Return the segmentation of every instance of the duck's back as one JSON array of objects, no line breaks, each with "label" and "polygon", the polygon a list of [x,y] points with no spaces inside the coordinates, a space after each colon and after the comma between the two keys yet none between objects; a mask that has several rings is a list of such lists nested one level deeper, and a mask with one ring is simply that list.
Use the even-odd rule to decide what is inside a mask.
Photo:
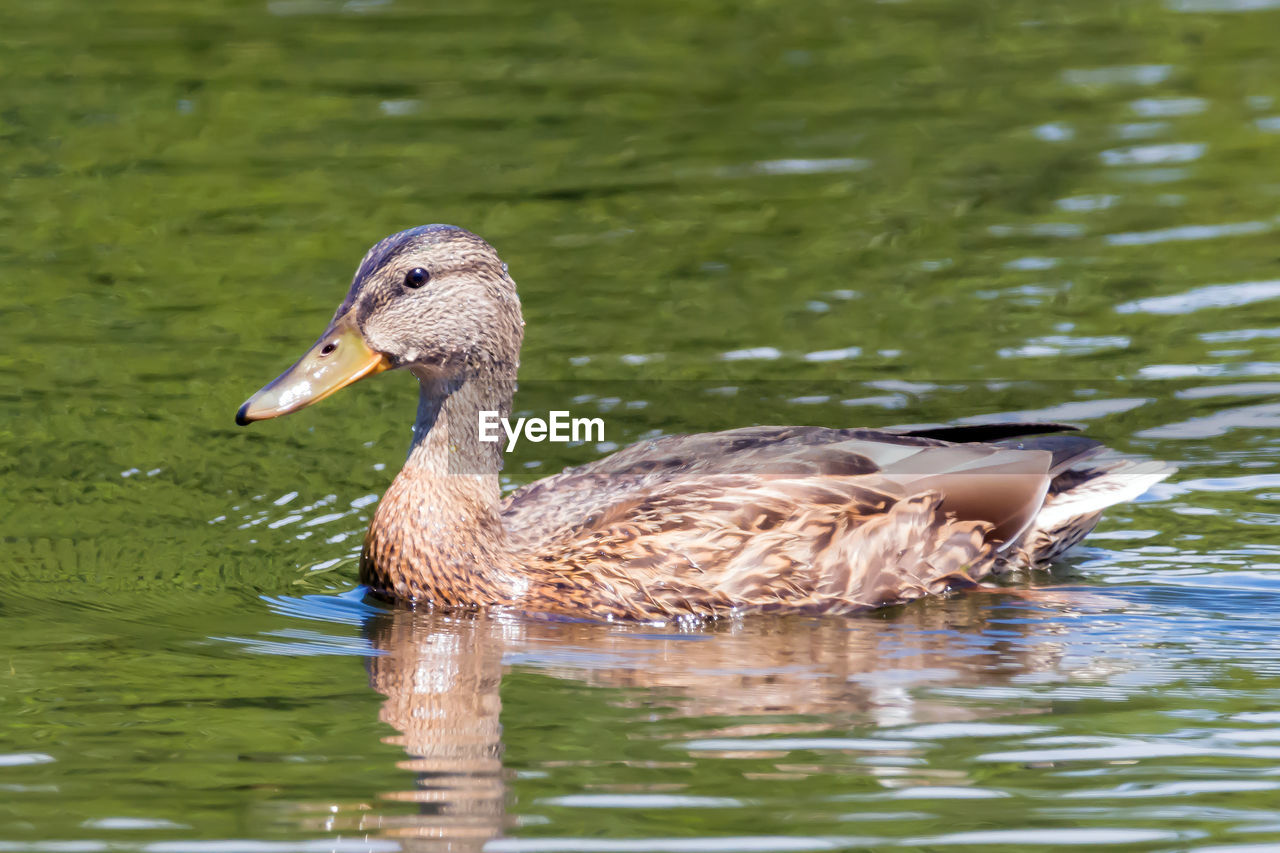
[{"label": "duck's back", "polygon": [[[594,589],[600,609],[632,617],[659,618],[685,612],[713,615],[729,609],[843,611],[881,606],[977,581],[1002,560],[1031,561],[1065,536],[1081,536],[1074,521],[1085,516],[1090,530],[1109,491],[1096,485],[1115,465],[1084,471],[1078,467],[1101,446],[1079,436],[1048,436],[1019,440],[1006,438],[1022,431],[1043,431],[1046,425],[1001,425],[997,427],[897,432],[791,427],[758,427],[708,434],[658,438],[522,488],[504,502],[503,521],[516,548],[560,576],[567,588]],[[1042,531],[1035,523],[1048,495],[1058,495],[1055,531]],[[1091,482],[1095,500],[1071,507],[1062,495]],[[942,436],[998,439],[980,443],[947,442]]]}]

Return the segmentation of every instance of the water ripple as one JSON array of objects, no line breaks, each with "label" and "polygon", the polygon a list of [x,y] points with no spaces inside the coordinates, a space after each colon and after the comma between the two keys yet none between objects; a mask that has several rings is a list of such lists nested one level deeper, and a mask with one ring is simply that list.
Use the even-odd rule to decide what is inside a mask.
[{"label": "water ripple", "polygon": [[1209,285],[1172,295],[1146,298],[1123,303],[1113,309],[1120,314],[1142,313],[1166,315],[1183,314],[1206,309],[1237,307],[1280,297],[1280,280],[1262,280],[1225,284]]},{"label": "water ripple", "polygon": [[919,746],[917,742],[870,739],[846,738],[709,738],[685,742],[678,745],[690,751],[709,752],[751,751],[756,752],[785,752],[803,750],[828,751],[868,751],[913,749]]},{"label": "water ripple", "polygon": [[1100,153],[1099,158],[1106,166],[1143,166],[1165,164],[1187,163],[1200,159],[1206,151],[1206,145],[1199,143],[1165,143],[1134,146],[1125,148],[1107,150]]},{"label": "water ripple", "polygon": [[491,841],[484,845],[484,853],[787,853],[791,851],[834,850],[865,847],[883,843],[885,839],[861,837],[755,836],[703,836],[697,837],[610,839],[567,837],[529,838],[504,838]]},{"label": "water ripple", "polygon": [[9,767],[48,763],[55,761],[54,757],[44,753],[11,753],[7,754],[0,754],[0,767]]},{"label": "water ripple", "polygon": [[1014,348],[1003,348],[997,351],[1002,358],[1020,358],[1069,356],[1090,354],[1107,349],[1124,349],[1130,347],[1130,337],[1120,335],[1087,337],[1062,335],[1050,335],[1031,339],[1021,346]]},{"label": "water ripple", "polygon": [[1087,828],[1059,827],[1050,829],[1031,829],[1027,828],[962,832],[904,840],[904,844],[915,846],[968,845],[990,846],[995,845],[1040,845],[1069,846],[1134,844],[1147,842],[1180,840],[1188,834],[1167,830],[1141,829],[1118,827],[1093,827]]},{"label": "water ripple", "polygon": [[1133,101],[1130,105],[1134,112],[1146,117],[1184,116],[1201,113],[1207,108],[1209,103],[1206,99],[1198,97],[1149,97]]},{"label": "water ripple", "polygon": [[990,752],[978,756],[975,760],[985,762],[1022,762],[1033,763],[1095,761],[1132,761],[1156,758],[1205,757],[1251,758],[1269,760],[1280,759],[1280,747],[1254,747],[1246,749],[1224,746],[1203,746],[1198,744],[1117,738],[1097,738],[1104,744],[1060,749],[1033,749]]},{"label": "water ripple", "polygon": [[1170,796],[1183,796],[1191,794],[1248,792],[1252,791],[1273,790],[1280,787],[1280,782],[1261,780],[1222,780],[1207,779],[1151,784],[1128,784],[1106,789],[1072,791],[1064,793],[1063,797],[1071,799],[1156,798]]},{"label": "water ripple", "polygon": [[[1201,439],[1224,435],[1236,430],[1271,430],[1280,429],[1280,403],[1275,403],[1229,409],[1209,415],[1146,429],[1136,433],[1141,438],[1188,439]],[[1276,372],[1280,372],[1278,364]]]},{"label": "water ripple", "polygon": [[741,808],[747,804],[737,798],[665,794],[577,794],[545,798],[537,801],[541,804],[580,808],[622,808],[633,809],[710,808]]},{"label": "water ripple", "polygon": [[1175,66],[1162,64],[1146,64],[1142,65],[1110,66],[1104,67],[1064,70],[1061,74],[1062,82],[1078,86],[1097,86],[1123,84],[1134,85],[1153,85],[1166,81],[1172,74]]},{"label": "water ripple", "polygon": [[1143,232],[1134,232],[1105,235],[1104,240],[1111,245],[1122,246],[1147,245],[1175,241],[1189,241],[1251,235],[1268,232],[1274,228],[1272,223],[1256,221],[1210,225],[1196,225],[1182,226]]},{"label": "water ripple", "polygon": [[1167,0],[1166,5],[1171,11],[1183,13],[1233,13],[1263,11],[1280,8],[1280,0]]}]

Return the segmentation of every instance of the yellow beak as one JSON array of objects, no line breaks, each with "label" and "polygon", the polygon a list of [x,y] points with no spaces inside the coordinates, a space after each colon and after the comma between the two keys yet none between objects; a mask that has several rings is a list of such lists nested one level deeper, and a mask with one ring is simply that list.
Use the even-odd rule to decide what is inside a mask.
[{"label": "yellow beak", "polygon": [[237,424],[242,425],[291,413],[315,403],[366,376],[382,372],[392,366],[385,356],[369,348],[359,330],[351,311],[336,320],[307,353],[286,371],[247,400],[235,415]]}]

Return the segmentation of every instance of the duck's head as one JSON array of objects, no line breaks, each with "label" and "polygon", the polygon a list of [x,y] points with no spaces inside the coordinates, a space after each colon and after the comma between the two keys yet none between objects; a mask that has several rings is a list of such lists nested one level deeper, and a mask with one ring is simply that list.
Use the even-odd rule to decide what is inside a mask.
[{"label": "duck's head", "polygon": [[366,376],[397,368],[409,368],[421,379],[465,379],[478,372],[514,374],[522,339],[523,325],[515,285],[493,248],[478,236],[454,226],[428,225],[394,234],[373,245],[359,266],[347,295],[326,331],[298,362],[250,398],[237,412],[236,421],[242,425],[287,414],[316,402]]}]

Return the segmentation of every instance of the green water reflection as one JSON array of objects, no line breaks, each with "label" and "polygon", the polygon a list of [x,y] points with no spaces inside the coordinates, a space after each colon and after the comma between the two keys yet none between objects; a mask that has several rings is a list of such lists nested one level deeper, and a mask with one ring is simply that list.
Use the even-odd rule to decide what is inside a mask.
[{"label": "green water reflection", "polygon": [[[1280,424],[1280,178],[1280,11],[1270,2],[908,2],[437,4],[392,0],[51,2],[7,7],[0,30],[0,312],[0,537],[0,849],[197,851],[388,850],[402,845],[522,851],[1005,847],[1035,850],[1082,842],[1135,850],[1280,843],[1277,638],[1276,429]],[[517,407],[607,413],[610,441],[760,422],[884,425],[1011,414],[1072,419],[1122,450],[1177,461],[1182,473],[1143,502],[1113,511],[1090,544],[1024,597],[976,596],[848,622],[760,622],[679,638],[588,626],[366,614],[343,595],[354,587],[353,555],[374,502],[403,458],[415,396],[409,376],[385,375],[281,422],[237,430],[234,408],[323,329],[365,247],[387,233],[424,222],[454,222],[486,236],[512,266],[528,323]],[[608,449],[521,445],[505,474],[520,483]]]}]

